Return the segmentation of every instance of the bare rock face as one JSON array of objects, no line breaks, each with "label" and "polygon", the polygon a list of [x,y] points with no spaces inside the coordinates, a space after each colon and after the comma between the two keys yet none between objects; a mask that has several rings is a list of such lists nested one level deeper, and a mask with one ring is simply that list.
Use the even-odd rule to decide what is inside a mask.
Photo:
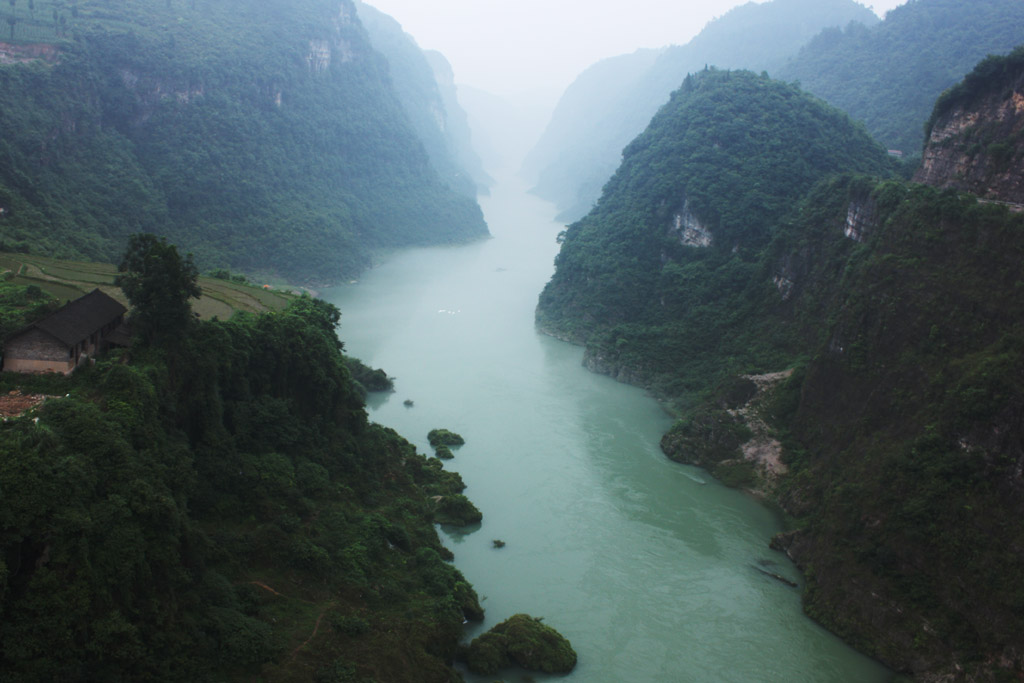
[{"label": "bare rock face", "polygon": [[712,232],[690,211],[689,202],[684,202],[683,206],[673,217],[670,229],[670,234],[677,238],[681,245],[694,247],[711,247],[713,240]]},{"label": "bare rock face", "polygon": [[1018,69],[1008,82],[996,83],[977,97],[956,103],[936,118],[926,145],[921,166],[914,178],[915,182],[967,191],[985,199],[1019,205],[1024,204],[1024,69]]},{"label": "bare rock face", "polygon": [[354,14],[352,8],[343,4],[333,22],[333,33],[331,40],[319,39],[310,39],[306,61],[309,68],[314,74],[319,74],[328,70],[334,58],[343,64],[353,61],[356,56],[352,43],[346,39],[345,34],[354,24]]},{"label": "bare rock face", "polygon": [[877,207],[873,201],[869,199],[852,201],[848,208],[844,232],[845,236],[858,242],[864,242],[869,234],[875,227]]}]

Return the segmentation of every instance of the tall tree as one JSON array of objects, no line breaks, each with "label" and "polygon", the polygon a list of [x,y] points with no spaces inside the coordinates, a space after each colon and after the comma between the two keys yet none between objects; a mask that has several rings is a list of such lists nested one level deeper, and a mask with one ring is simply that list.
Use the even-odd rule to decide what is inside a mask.
[{"label": "tall tree", "polygon": [[129,237],[128,245],[118,269],[119,274],[114,281],[124,292],[132,307],[132,318],[136,336],[146,342],[162,344],[175,339],[192,320],[190,299],[201,296],[201,288],[197,285],[198,271],[191,254],[182,258],[174,245],[152,234],[134,234]]}]

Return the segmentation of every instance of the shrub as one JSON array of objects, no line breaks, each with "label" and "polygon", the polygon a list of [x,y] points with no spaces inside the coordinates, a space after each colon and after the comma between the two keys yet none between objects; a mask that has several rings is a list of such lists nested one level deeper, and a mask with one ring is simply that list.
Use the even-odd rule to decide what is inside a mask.
[{"label": "shrub", "polygon": [[480,522],[482,518],[482,514],[468,498],[461,494],[456,494],[442,497],[435,512],[434,518],[436,523],[463,526]]},{"label": "shrub", "polygon": [[364,619],[358,616],[333,613],[329,618],[329,622],[332,628],[339,633],[353,638],[361,636],[369,632],[370,628],[369,623]]},{"label": "shrub", "polygon": [[573,670],[577,661],[577,655],[568,640],[554,629],[542,623],[541,619],[524,614],[516,614],[477,638],[464,651],[463,655],[471,671],[477,674],[490,675],[511,664],[515,664],[524,669],[549,673],[567,673]]},{"label": "shrub", "polygon": [[428,440],[431,446],[435,448],[441,445],[450,446],[459,446],[465,443],[463,437],[458,434],[445,429],[433,429],[428,434]]}]

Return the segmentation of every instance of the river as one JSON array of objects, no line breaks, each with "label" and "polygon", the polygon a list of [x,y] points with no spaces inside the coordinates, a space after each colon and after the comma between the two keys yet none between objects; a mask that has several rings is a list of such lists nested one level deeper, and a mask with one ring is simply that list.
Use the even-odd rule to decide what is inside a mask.
[{"label": "river", "polygon": [[[892,676],[884,667],[857,653],[802,614],[799,591],[758,571],[757,566],[799,582],[799,572],[767,542],[783,525],[778,515],[745,495],[719,485],[702,470],[669,462],[657,446],[671,421],[645,392],[584,370],[581,349],[536,333],[533,315],[538,294],[552,272],[558,231],[553,208],[510,180],[480,200],[494,239],[465,246],[415,249],[392,253],[358,282],[324,291],[322,295],[342,310],[341,335],[348,352],[396,377],[396,392],[370,397],[371,419],[392,427],[428,454],[427,431],[441,426],[462,434],[467,442],[445,466],[462,473],[469,496],[484,514],[482,525],[472,530],[442,529],[442,540],[455,552],[455,563],[481,595],[488,619],[469,633],[471,637],[519,611],[540,617],[570,639],[580,658],[575,672],[559,680],[618,683],[622,681],[723,682],[882,682]],[[466,675],[470,682],[496,679]]]}]

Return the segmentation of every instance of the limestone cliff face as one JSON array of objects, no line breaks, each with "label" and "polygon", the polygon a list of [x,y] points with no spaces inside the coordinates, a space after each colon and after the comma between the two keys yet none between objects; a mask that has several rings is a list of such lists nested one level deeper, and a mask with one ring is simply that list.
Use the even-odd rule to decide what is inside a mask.
[{"label": "limestone cliff face", "polygon": [[354,60],[356,53],[352,43],[345,34],[355,25],[354,12],[349,6],[343,4],[332,21],[332,29],[330,39],[310,39],[306,61],[310,70],[318,74],[322,73],[329,68],[333,59],[343,64]]},{"label": "limestone cliff face", "polygon": [[954,97],[951,105],[943,108],[941,100],[925,148],[921,167],[915,176],[915,181],[943,188],[950,188],[967,191],[986,199],[1024,205],[1024,175],[1020,172],[1024,164],[1024,68],[1018,66],[1000,78],[991,80],[980,96],[962,101]]},{"label": "limestone cliff face", "polygon": [[710,247],[713,242],[713,236],[709,228],[700,221],[691,211],[688,202],[684,202],[682,208],[673,215],[669,231],[670,235],[677,239],[682,246],[703,247]]},{"label": "limestone cliff face", "polygon": [[[158,108],[172,102],[179,104],[195,103],[214,91],[224,94],[226,81],[221,74],[211,79],[212,87],[196,76],[194,70],[182,69],[176,72],[165,63],[154,60],[145,61],[133,56],[153,51],[153,47],[132,38],[125,40],[125,56],[118,59],[117,77],[134,102],[132,124],[138,127],[147,124]],[[303,62],[310,73],[323,78],[328,77],[333,64],[335,69],[371,56],[369,44],[360,44],[359,35],[363,31],[350,4],[342,3],[330,19],[315,27],[316,37],[308,37]],[[253,99],[261,104],[272,103],[276,109],[284,106],[297,89],[298,75],[293,73],[291,80],[278,75],[235,84],[248,89]],[[0,42],[0,64],[5,63],[5,55],[23,55],[22,61],[41,59],[52,63],[58,60],[60,54],[56,47],[43,45],[12,46]],[[211,62],[210,72],[217,72],[224,68],[224,63]]]},{"label": "limestone cliff face", "polygon": [[851,201],[847,211],[847,216],[844,231],[845,236],[858,242],[864,242],[876,224],[876,217],[877,207],[874,201],[867,199]]}]

